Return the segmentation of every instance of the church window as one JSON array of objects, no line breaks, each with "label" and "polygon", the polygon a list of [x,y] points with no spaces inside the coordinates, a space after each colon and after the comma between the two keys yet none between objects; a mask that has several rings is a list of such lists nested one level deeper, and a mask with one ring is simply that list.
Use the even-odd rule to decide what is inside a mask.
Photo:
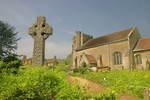
[{"label": "church window", "polygon": [[82,55],[80,55],[80,62],[82,58]]},{"label": "church window", "polygon": [[142,59],[141,54],[140,56],[139,54],[135,56],[136,60],[136,64],[142,64]]},{"label": "church window", "polygon": [[75,68],[77,68],[77,56],[74,61],[75,61]]},{"label": "church window", "polygon": [[115,52],[113,56],[114,64],[114,65],[118,65],[122,64],[122,54],[119,52]]},{"label": "church window", "polygon": [[98,56],[97,60],[102,61],[102,55],[98,55]]}]

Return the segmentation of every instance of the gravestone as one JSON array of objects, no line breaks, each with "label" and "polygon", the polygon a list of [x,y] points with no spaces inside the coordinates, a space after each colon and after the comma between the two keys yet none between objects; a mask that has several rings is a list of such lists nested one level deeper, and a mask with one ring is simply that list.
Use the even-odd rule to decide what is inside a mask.
[{"label": "gravestone", "polygon": [[38,18],[37,16],[37,21],[33,26],[29,28],[29,32],[28,30],[29,35],[31,35],[34,40],[33,56],[32,61],[32,65],[35,66],[42,66],[44,65],[45,55],[45,40],[51,35],[52,35],[53,30],[51,26],[46,23],[46,18],[43,16],[39,16]]}]

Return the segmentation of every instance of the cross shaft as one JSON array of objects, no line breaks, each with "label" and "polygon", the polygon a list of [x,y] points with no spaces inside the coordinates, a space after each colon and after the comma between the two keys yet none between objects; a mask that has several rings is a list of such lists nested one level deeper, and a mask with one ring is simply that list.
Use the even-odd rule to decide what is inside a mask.
[{"label": "cross shaft", "polygon": [[53,30],[51,26],[49,26],[46,22],[46,18],[42,16],[38,16],[40,17],[37,17],[37,21],[33,26],[29,28],[29,32],[28,30],[29,35],[31,35],[34,40],[33,56],[32,61],[32,65],[35,66],[42,66],[44,65],[45,55],[45,40],[51,35],[52,35]]}]

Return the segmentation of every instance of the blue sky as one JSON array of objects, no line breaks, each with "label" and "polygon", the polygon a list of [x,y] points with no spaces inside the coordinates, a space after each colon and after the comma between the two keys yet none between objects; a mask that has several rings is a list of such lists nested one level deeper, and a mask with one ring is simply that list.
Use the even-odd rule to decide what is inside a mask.
[{"label": "blue sky", "polygon": [[[46,58],[52,58],[55,54],[59,58],[65,58],[71,53],[72,45],[72,39],[76,31],[80,30],[84,33],[92,35],[95,37],[97,37],[125,29],[136,26],[141,34],[142,37],[150,37],[150,0],[0,0],[0,20],[7,22],[16,28],[16,31],[18,31],[18,37],[21,37],[21,39],[18,43],[18,49],[16,52],[19,54],[24,54],[28,56],[28,57],[32,57],[33,45],[33,41],[32,37],[28,33],[28,28],[32,26],[36,21],[38,16],[45,16],[47,23],[53,27],[53,35],[49,37],[46,41]],[[78,27],[81,26],[81,28]]]}]

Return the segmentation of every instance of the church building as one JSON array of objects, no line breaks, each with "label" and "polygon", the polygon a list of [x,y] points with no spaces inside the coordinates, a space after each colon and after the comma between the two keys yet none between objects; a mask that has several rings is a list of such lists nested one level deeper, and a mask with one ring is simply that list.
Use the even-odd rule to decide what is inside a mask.
[{"label": "church building", "polygon": [[148,69],[147,65],[150,60],[150,38],[141,38],[140,34],[136,26],[131,28],[127,29],[116,32],[103,36],[97,37],[98,38],[93,38],[93,36],[81,33],[80,31],[77,31],[74,37],[73,38],[72,53],[72,57],[71,66],[74,68],[78,68],[84,66],[82,65],[87,65],[92,67],[96,67],[99,69],[104,68],[108,68],[113,70],[118,69]]}]

